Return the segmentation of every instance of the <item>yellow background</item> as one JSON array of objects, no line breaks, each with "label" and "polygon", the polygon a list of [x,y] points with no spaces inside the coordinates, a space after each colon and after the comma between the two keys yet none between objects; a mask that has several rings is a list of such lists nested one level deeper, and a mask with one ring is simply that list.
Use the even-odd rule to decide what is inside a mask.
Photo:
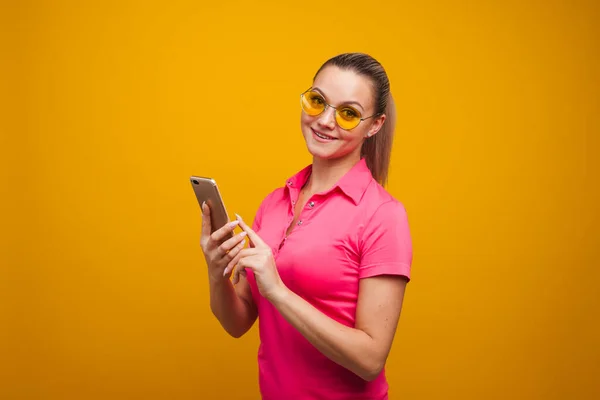
[{"label": "yellow background", "polygon": [[398,126],[388,190],[408,208],[414,243],[414,273],[387,368],[391,399],[600,399],[599,308],[599,198],[598,5],[593,1],[402,2],[349,0],[342,2],[200,2],[40,1],[4,2],[0,10],[1,112],[2,253],[0,273],[0,399],[257,399],[257,328],[239,340],[229,338],[209,312],[206,269],[199,246],[200,211],[187,178],[194,173],[216,177],[229,209],[250,220],[264,196],[310,162],[299,128],[299,97],[322,62],[339,52],[362,51],[374,55],[387,68],[398,107]]}]

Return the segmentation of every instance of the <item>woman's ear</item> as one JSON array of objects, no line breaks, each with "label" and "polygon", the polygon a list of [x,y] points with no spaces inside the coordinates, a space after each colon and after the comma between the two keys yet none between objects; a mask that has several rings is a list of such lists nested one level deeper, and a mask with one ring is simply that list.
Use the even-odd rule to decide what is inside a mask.
[{"label": "woman's ear", "polygon": [[383,114],[381,115],[375,119],[372,125],[365,136],[365,138],[368,138],[375,135],[382,127],[386,119],[386,116],[387,115]]}]

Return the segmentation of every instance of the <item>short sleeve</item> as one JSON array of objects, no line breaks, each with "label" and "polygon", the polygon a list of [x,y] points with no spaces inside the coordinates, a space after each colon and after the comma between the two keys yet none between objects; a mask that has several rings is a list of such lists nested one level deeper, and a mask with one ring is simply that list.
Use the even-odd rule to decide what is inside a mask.
[{"label": "short sleeve", "polygon": [[382,204],[366,223],[361,236],[361,260],[359,270],[359,278],[364,278],[387,274],[404,276],[409,280],[412,261],[412,243],[406,210],[400,202],[394,200]]}]

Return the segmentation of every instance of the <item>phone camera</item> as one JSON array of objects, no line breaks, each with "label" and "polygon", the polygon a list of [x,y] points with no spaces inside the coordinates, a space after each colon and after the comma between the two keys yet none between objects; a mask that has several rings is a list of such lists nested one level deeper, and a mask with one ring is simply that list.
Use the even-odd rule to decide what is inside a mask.
[{"label": "phone camera", "polygon": [[198,184],[199,184],[198,180],[194,179],[195,180],[192,180],[193,183],[197,185]]}]

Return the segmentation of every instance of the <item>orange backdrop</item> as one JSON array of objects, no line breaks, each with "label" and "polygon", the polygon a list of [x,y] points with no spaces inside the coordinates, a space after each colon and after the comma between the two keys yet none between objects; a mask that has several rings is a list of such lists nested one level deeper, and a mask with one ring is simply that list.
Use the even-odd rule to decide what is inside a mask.
[{"label": "orange backdrop", "polygon": [[414,243],[414,273],[387,369],[393,399],[599,399],[599,199],[598,4],[593,1],[431,1],[257,2],[225,1],[208,4],[200,1],[88,2],[57,0],[15,2],[1,5],[2,125],[2,264],[0,272],[0,399],[258,399],[256,327],[240,340],[229,338],[209,312],[206,267],[199,247],[200,213],[188,179],[193,173],[217,178],[230,213],[237,212],[250,221],[263,197],[310,161],[299,130],[299,94],[310,85],[313,72],[329,57],[344,51],[364,51],[378,58],[388,70],[398,108],[397,138],[394,147],[389,190],[408,207]]}]

